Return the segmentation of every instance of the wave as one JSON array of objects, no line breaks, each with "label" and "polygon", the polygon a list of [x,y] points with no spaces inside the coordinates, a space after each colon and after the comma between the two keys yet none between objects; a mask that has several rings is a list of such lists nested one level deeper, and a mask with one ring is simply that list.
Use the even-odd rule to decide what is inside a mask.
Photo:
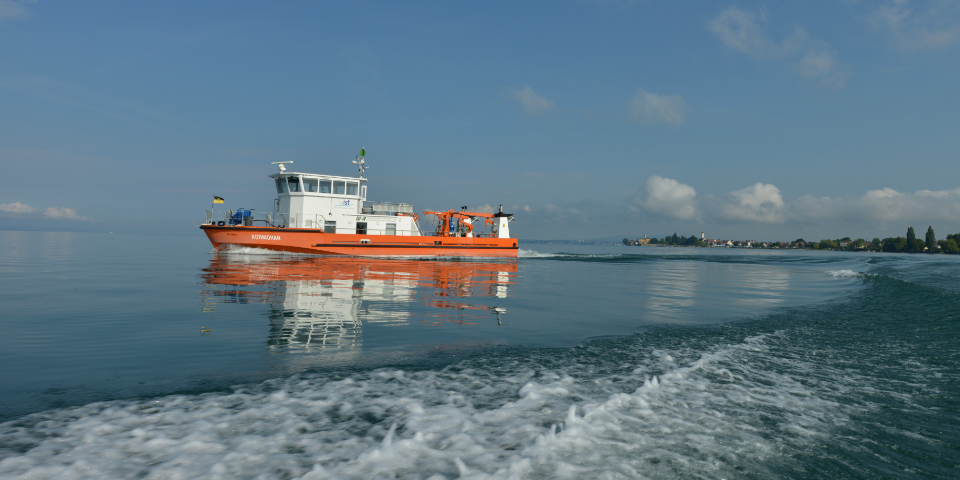
[{"label": "wave", "polygon": [[[442,369],[385,368],[346,375],[301,374],[223,393],[173,396],[134,401],[105,402],[35,414],[0,426],[0,476],[139,477],[211,476],[253,478],[263,475],[294,478],[612,478],[805,478],[847,476],[864,478],[902,466],[891,460],[888,445],[931,444],[930,432],[911,432],[908,438],[870,420],[886,407],[878,398],[902,398],[901,390],[921,390],[937,398],[949,398],[928,381],[943,372],[921,359],[895,366],[904,379],[868,368],[856,370],[849,361],[863,355],[860,346],[836,343],[805,326],[808,313],[774,321],[788,328],[750,335],[758,324],[711,329],[655,329],[641,336],[597,340],[566,350],[491,349]],[[910,402],[897,407],[900,413],[926,409],[908,394]],[[905,347],[892,345],[881,353],[903,359]],[[824,464],[817,454],[828,447],[838,462]],[[893,435],[864,445],[858,438],[876,438]],[[862,470],[843,470],[845,464],[856,464]],[[886,463],[871,471],[869,462]]]},{"label": "wave", "polygon": [[320,255],[301,253],[280,251],[261,248],[238,245],[233,245],[227,244],[220,247],[212,249],[210,253],[232,255],[246,255],[277,256],[292,256],[315,257]]},{"label": "wave", "polygon": [[[782,421],[795,422],[804,449],[826,438],[833,425],[849,421],[832,401],[821,399],[795,379],[751,368],[745,360],[769,348],[763,335],[707,352],[686,365],[679,359],[689,352],[658,350],[599,375],[588,375],[589,366],[575,363],[547,369],[537,361],[499,364],[491,371],[489,362],[466,362],[438,371],[379,370],[342,379],[305,375],[222,394],[168,397],[145,401],[97,403],[74,409],[39,414],[0,428],[2,444],[15,445],[23,452],[0,461],[1,475],[90,476],[227,476],[251,479],[256,471],[303,478],[425,477],[435,473],[450,478],[556,477],[575,473],[579,477],[674,477],[677,464],[709,476],[736,475],[736,468],[719,465],[713,459],[734,453],[756,469],[781,455],[782,439],[766,438],[754,429],[763,421],[750,411],[775,410]],[[664,452],[663,445],[674,445],[671,453]]]},{"label": "wave", "polygon": [[[640,335],[598,339],[568,349],[481,347],[477,353],[440,368],[433,364],[361,371],[347,367],[301,374],[234,388],[230,391],[102,402],[32,414],[0,425],[0,477],[229,477],[231,478],[879,478],[906,472],[902,475],[951,478],[960,466],[954,452],[960,438],[960,419],[943,413],[958,411],[957,295],[897,277],[900,265],[894,260],[871,263],[869,274],[857,274],[857,265],[793,268],[785,256],[761,256],[795,270],[806,270],[822,284],[838,285],[826,277],[862,279],[841,302],[779,310],[762,318],[710,327],[650,326]],[[951,259],[909,269],[909,279],[930,277],[930,285],[956,270]],[[572,261],[674,260],[678,256],[545,254]],[[681,258],[711,261],[716,255],[682,255]],[[858,257],[823,255],[856,264]]]},{"label": "wave", "polygon": [[555,253],[549,252],[545,253],[532,250],[523,249],[519,249],[518,256],[520,258],[542,258],[565,259],[573,259],[582,260],[597,259],[601,260],[606,259],[612,259],[624,257],[631,257],[630,255],[612,254],[591,254],[577,253],[559,252]]},{"label": "wave", "polygon": [[656,261],[679,262],[701,262],[731,264],[788,265],[813,265],[847,263],[869,263],[865,260],[844,255],[791,253],[777,253],[736,250],[708,250],[704,252],[685,253],[692,249],[683,249],[684,253],[663,253],[657,252],[645,253],[587,253],[565,252],[539,252],[534,250],[520,249],[519,258],[565,261],[625,263],[638,263]]},{"label": "wave", "polygon": [[518,251],[518,258],[551,258],[556,257],[563,254],[551,253],[543,253],[531,250],[520,248]]},{"label": "wave", "polygon": [[838,270],[827,272],[827,274],[836,278],[843,278],[856,277],[860,275],[860,273],[851,270],[845,269],[843,270]]}]

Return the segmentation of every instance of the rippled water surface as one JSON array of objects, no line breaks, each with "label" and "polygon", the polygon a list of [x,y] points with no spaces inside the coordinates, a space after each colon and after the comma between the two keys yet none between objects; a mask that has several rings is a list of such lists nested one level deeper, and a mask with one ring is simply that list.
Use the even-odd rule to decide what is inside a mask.
[{"label": "rippled water surface", "polygon": [[642,247],[526,245],[517,261],[325,258],[243,250],[214,254],[204,238],[0,231],[0,302],[0,471],[0,476],[48,478],[951,478],[960,477],[960,294],[957,257]]}]

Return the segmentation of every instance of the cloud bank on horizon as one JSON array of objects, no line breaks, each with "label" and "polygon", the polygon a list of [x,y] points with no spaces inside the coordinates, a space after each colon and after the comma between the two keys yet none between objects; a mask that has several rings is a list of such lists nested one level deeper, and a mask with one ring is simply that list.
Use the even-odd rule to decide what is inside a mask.
[{"label": "cloud bank on horizon", "polygon": [[[865,237],[903,234],[907,226],[938,226],[960,224],[960,187],[949,190],[902,192],[889,188],[870,190],[861,195],[831,196],[819,197],[807,194],[786,201],[776,185],[759,183],[721,195],[698,195],[694,187],[670,178],[653,175],[647,179],[645,187],[621,203],[588,201],[526,206],[523,212],[540,214],[549,222],[564,224],[579,222],[588,225],[615,218],[626,219],[654,236],[676,231],[683,233],[697,233],[704,230],[711,231],[713,235],[741,239],[756,238],[757,227],[778,227],[768,240],[791,240],[798,237],[817,235],[817,239],[845,236]],[[832,233],[819,233],[829,226]],[[621,232],[634,235],[637,231]]]},{"label": "cloud bank on horizon", "polygon": [[[42,215],[47,218],[61,220],[78,220],[89,221],[94,219],[89,217],[78,215],[76,209],[63,207],[49,207],[42,212]],[[9,204],[0,204],[0,212],[11,214],[27,214],[37,212],[38,209],[29,206],[20,202],[14,202]]]},{"label": "cloud bank on horizon", "polygon": [[875,223],[895,226],[912,222],[927,223],[960,223],[960,187],[951,190],[900,192],[890,188],[871,190],[861,195],[850,195],[842,197],[818,197],[811,195],[801,195],[789,202],[784,201],[781,191],[775,185],[759,183],[719,196],[707,196],[702,203],[698,201],[695,187],[672,179],[654,175],[648,178],[645,190],[631,197],[627,202],[630,209],[663,218],[681,220],[694,220],[702,225],[717,221],[729,222],[741,225],[758,224],[777,225],[787,223],[810,224],[814,225],[829,222],[841,222],[860,229],[864,224]]}]

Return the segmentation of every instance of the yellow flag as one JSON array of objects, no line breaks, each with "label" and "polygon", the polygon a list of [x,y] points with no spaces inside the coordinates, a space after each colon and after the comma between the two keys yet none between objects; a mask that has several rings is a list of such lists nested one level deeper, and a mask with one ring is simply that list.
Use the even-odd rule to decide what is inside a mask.
[{"label": "yellow flag", "polygon": [[224,199],[223,198],[218,196],[214,196],[213,204],[214,203],[220,204],[224,203]]}]

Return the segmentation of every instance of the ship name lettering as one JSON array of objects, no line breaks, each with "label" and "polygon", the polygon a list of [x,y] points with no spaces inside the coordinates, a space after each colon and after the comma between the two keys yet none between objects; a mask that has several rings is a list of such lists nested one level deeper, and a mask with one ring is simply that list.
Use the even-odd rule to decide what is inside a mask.
[{"label": "ship name lettering", "polygon": [[257,240],[276,240],[278,241],[282,238],[278,235],[252,235],[252,239]]}]

